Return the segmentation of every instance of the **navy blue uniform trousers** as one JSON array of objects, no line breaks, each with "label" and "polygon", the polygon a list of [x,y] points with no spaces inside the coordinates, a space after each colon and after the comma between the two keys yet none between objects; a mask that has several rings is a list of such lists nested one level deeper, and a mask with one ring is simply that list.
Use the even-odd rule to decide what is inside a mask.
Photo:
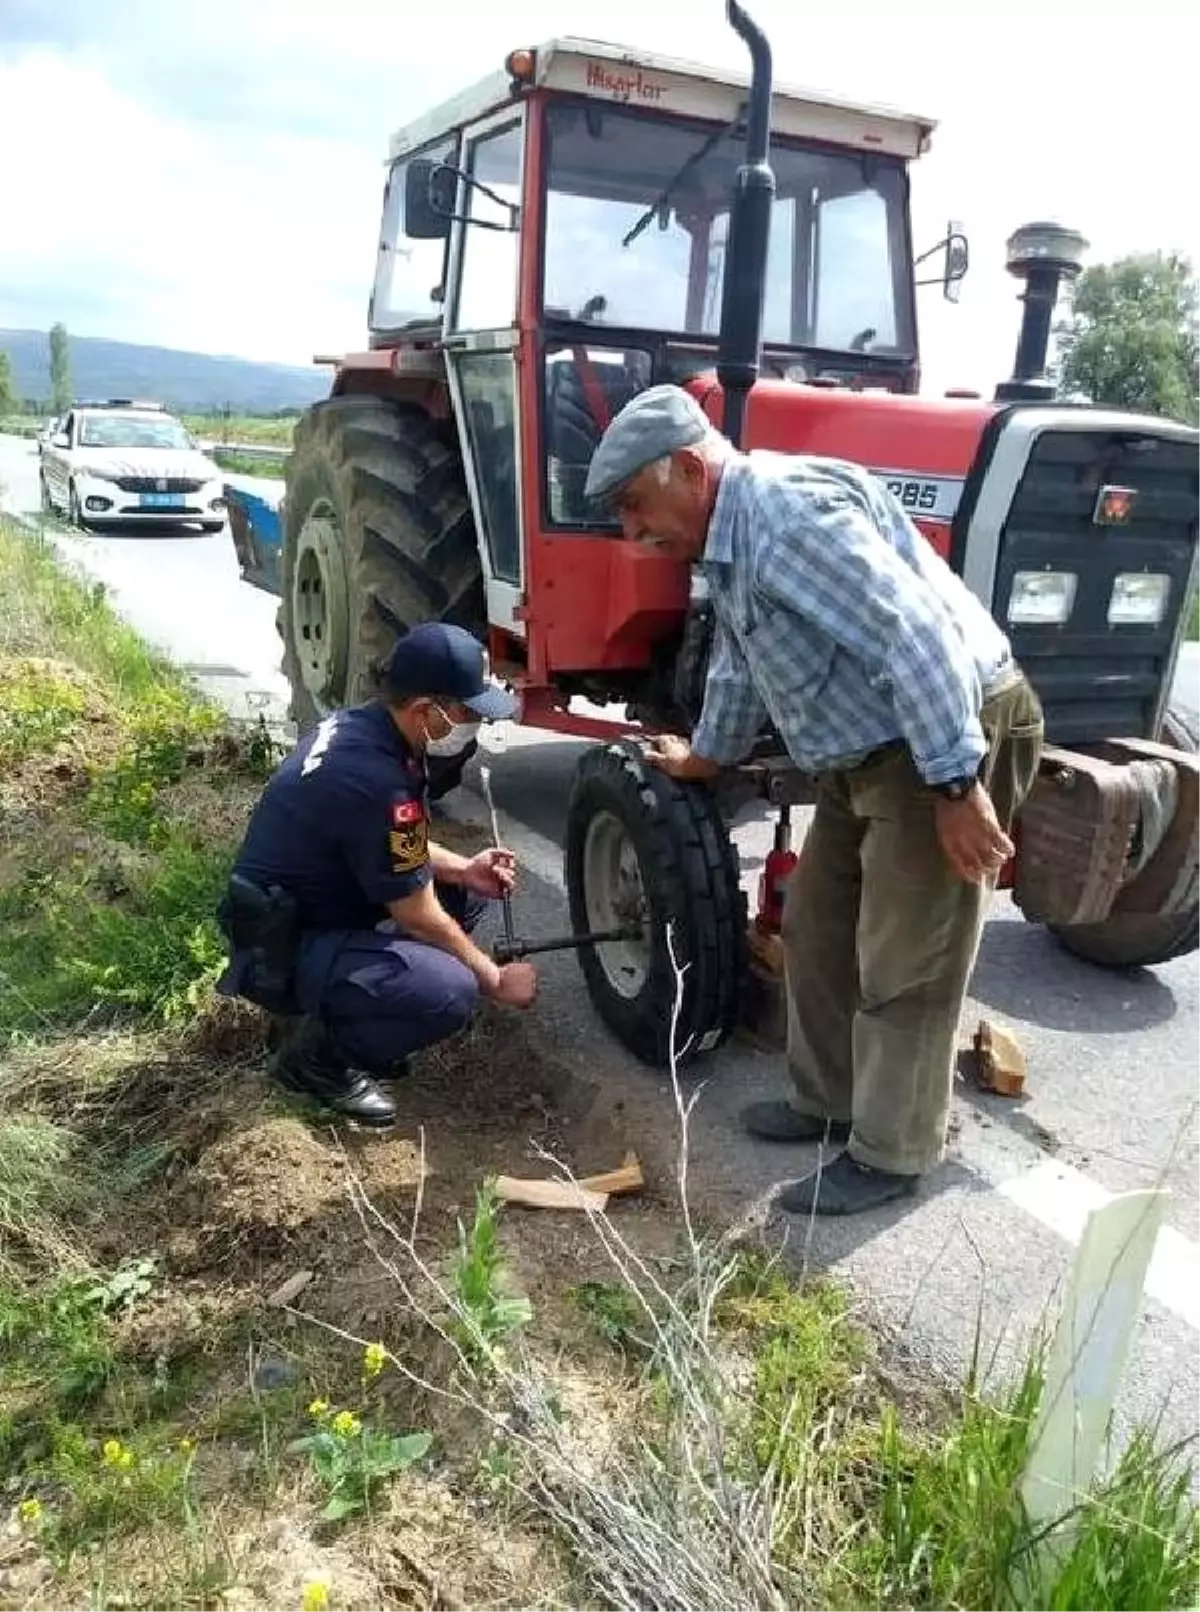
[{"label": "navy blue uniform trousers", "polygon": [[[338,1055],[350,1065],[384,1075],[400,1058],[452,1036],[469,1022],[479,1002],[479,988],[474,974],[455,957],[391,928],[368,930],[307,931],[302,936],[296,974],[296,997],[301,1010],[324,1022]],[[441,903],[468,933],[476,927],[489,903],[457,886],[436,886]]]}]

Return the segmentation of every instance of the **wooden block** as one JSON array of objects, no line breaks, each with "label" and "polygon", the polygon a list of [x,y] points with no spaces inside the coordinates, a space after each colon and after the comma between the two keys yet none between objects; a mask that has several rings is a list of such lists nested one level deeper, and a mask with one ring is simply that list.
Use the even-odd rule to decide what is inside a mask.
[{"label": "wooden block", "polygon": [[1027,1068],[1026,1057],[1015,1035],[1009,1030],[982,1019],[973,1041],[975,1069],[980,1085],[1001,1095],[1012,1097],[1020,1096],[1024,1090]]},{"label": "wooden block", "polygon": [[608,1193],[590,1190],[578,1183],[554,1180],[514,1178],[500,1175],[494,1182],[497,1197],[505,1201],[533,1208],[588,1210],[602,1212],[607,1205]]},{"label": "wooden block", "polygon": [[775,934],[765,934],[752,922],[747,929],[748,948],[752,958],[771,974],[782,977],[784,970],[784,955],[781,935]]},{"label": "wooden block", "polygon": [[787,1008],[785,982],[781,974],[767,967],[751,956],[748,967],[738,1026],[738,1036],[762,1050],[781,1051],[787,1046]]},{"label": "wooden block", "polygon": [[640,1191],[645,1185],[642,1169],[635,1153],[628,1151],[621,1166],[614,1170],[581,1178],[579,1184],[583,1189],[591,1192],[615,1195]]}]

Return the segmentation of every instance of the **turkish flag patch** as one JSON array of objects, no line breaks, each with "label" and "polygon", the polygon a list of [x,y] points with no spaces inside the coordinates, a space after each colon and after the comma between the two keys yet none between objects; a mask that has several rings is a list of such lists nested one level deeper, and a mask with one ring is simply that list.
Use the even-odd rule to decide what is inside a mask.
[{"label": "turkish flag patch", "polygon": [[394,803],[392,809],[392,819],[395,826],[407,826],[424,819],[424,810],[422,804],[419,800],[414,799]]}]

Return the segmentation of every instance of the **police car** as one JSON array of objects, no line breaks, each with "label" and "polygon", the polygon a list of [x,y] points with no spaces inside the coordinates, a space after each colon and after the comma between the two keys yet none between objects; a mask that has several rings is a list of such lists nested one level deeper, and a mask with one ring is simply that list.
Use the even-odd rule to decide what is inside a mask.
[{"label": "police car", "polygon": [[198,524],[206,531],[219,532],[225,523],[222,475],[214,461],[200,450],[180,421],[155,403],[126,399],[75,403],[40,447],[39,476],[43,511],[63,516],[82,529],[91,525]]}]

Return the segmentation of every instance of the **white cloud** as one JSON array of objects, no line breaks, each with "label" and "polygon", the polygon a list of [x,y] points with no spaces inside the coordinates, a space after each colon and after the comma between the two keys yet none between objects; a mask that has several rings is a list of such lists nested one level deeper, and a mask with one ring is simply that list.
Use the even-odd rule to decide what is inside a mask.
[{"label": "white cloud", "polygon": [[[477,1],[446,12],[380,0],[285,4],[284,0],[212,0],[196,10],[158,0],[64,0],[52,9],[12,0],[0,26],[0,218],[5,229],[0,324],[45,325],[60,317],[75,331],[295,362],[362,342],[387,141],[391,129],[494,67],[512,46],[567,32],[604,35],[667,54],[742,64],[745,51],[725,26],[723,0],[607,0],[598,20],[594,0],[515,0],[503,17]],[[1019,0],[987,13],[928,0],[863,0],[841,7],[798,7],[793,0],[760,0],[751,8],[773,40],[777,78],[860,98],[901,103],[941,118],[932,153],[912,173],[916,246],[936,240],[950,215],[967,222],[973,262],[959,307],[943,304],[935,287],[920,293],[925,375],[934,390],[958,382],[987,391],[1010,367],[1019,317],[1018,288],[1003,272],[1004,241],[1015,225],[1049,213],[1083,230],[1096,258],[1160,246],[1191,247],[1195,213],[1180,165],[1192,142],[1190,69],[1171,0],[1143,0],[1135,14],[1069,0]]]}]

